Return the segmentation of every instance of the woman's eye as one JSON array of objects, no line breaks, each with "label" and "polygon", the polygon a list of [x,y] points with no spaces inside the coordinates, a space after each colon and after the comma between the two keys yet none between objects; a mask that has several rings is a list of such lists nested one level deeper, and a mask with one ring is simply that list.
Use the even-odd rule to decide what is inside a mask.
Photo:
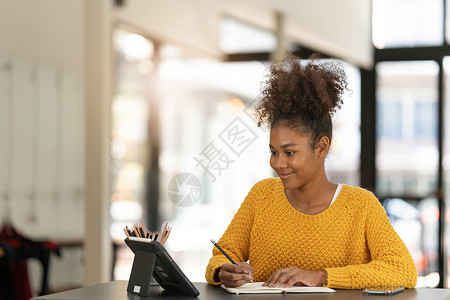
[{"label": "woman's eye", "polygon": [[276,155],[278,153],[275,151],[270,150],[270,154],[272,155]]},{"label": "woman's eye", "polygon": [[286,154],[288,156],[290,156],[294,154],[294,152],[292,151],[287,151]]}]

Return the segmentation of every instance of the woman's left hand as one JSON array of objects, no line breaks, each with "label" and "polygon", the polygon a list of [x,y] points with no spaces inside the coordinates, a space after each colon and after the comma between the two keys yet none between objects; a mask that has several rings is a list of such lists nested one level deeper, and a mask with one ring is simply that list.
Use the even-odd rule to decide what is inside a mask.
[{"label": "woman's left hand", "polygon": [[287,288],[295,285],[316,286],[320,286],[327,283],[327,273],[324,271],[310,271],[297,268],[293,267],[287,267],[289,268],[277,269],[263,285],[263,286],[274,287],[278,287],[282,285]]}]

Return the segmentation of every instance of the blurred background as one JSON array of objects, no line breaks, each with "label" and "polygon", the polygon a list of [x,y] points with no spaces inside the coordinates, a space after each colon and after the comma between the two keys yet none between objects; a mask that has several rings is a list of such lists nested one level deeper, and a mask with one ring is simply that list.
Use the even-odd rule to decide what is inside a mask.
[{"label": "blurred background", "polygon": [[333,182],[361,186],[374,192],[385,208],[392,224],[410,250],[419,272],[418,287],[448,287],[450,283],[450,238],[448,205],[450,192],[450,109],[447,89],[450,83],[450,14],[447,0],[347,0],[343,1],[201,0],[97,0],[38,0],[0,1],[0,209],[0,273],[8,275],[5,265],[18,260],[9,256],[7,238],[14,237],[38,253],[24,257],[27,281],[33,295],[114,280],[128,279],[134,254],[125,246],[123,228],[141,221],[152,230],[158,230],[167,222],[173,229],[166,248],[190,280],[202,282],[212,248],[209,238],[219,239],[251,187],[259,180],[275,176],[269,165],[268,130],[257,126],[253,115],[261,83],[271,62],[288,50],[305,59],[312,53],[320,53],[324,59],[338,60],[344,65],[349,84],[342,109],[334,116],[334,142],[326,161],[328,176]]}]

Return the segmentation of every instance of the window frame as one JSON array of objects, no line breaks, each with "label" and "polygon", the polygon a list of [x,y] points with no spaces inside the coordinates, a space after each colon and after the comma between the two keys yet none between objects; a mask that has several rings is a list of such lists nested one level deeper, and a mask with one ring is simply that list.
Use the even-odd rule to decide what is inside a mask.
[{"label": "window frame", "polygon": [[[445,119],[444,110],[445,76],[443,66],[444,57],[450,56],[450,46],[446,38],[446,23],[450,22],[447,18],[446,13],[447,0],[443,0],[443,44],[439,46],[404,47],[379,49],[373,46],[374,52],[374,66],[372,70],[365,71],[365,75],[361,79],[362,89],[367,92],[362,96],[362,110],[361,115],[366,117],[366,112],[368,115],[369,122],[362,122],[362,137],[361,173],[367,175],[362,175],[361,182],[362,185],[376,192],[376,168],[375,164],[376,154],[376,134],[375,130],[376,122],[376,80],[377,74],[375,68],[377,64],[383,62],[418,61],[428,60],[436,62],[439,66],[438,81],[438,125],[437,129],[438,149],[438,177],[434,195],[438,201],[439,215],[439,228],[438,232],[439,250],[439,259],[438,257],[440,281],[437,287],[447,287],[446,281],[447,273],[445,246],[446,208],[444,189],[444,171],[443,167],[444,145],[444,129]],[[419,200],[417,196],[403,194],[401,195],[385,195],[381,201],[386,198],[396,198]],[[364,95],[368,96],[365,100]]]}]

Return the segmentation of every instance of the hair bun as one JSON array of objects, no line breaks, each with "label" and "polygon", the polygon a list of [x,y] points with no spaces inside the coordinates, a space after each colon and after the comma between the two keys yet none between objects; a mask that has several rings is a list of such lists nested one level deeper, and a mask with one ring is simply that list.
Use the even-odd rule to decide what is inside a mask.
[{"label": "hair bun", "polygon": [[335,110],[340,108],[343,102],[341,97],[347,87],[346,77],[342,64],[336,61],[321,59],[316,55],[311,56],[308,60],[301,60],[292,54],[288,54],[285,58],[271,65],[270,69],[262,85],[262,89],[260,97],[260,102],[257,109],[258,124],[267,123],[270,125],[280,117],[284,115],[298,115],[299,118],[305,118],[315,120],[334,115]]}]

